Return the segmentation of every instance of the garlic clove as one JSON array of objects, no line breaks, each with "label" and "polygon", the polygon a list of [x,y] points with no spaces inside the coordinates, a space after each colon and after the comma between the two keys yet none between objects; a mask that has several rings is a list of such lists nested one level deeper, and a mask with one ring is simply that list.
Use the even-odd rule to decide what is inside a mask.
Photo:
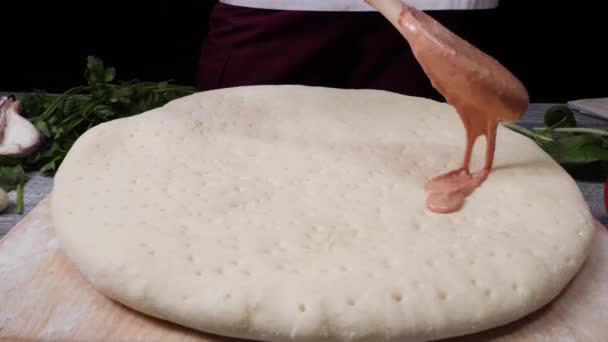
[{"label": "garlic clove", "polygon": [[0,100],[0,155],[18,158],[22,158],[27,156],[36,151],[43,141],[43,137],[37,128],[28,120],[20,115],[21,107],[20,102],[3,96]]}]

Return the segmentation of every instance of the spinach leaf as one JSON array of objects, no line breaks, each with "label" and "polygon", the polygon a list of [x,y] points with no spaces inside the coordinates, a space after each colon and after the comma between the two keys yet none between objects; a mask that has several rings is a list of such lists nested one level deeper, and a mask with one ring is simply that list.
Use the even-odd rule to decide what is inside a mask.
[{"label": "spinach leaf", "polygon": [[604,141],[601,137],[590,135],[573,135],[564,137],[560,139],[541,143],[541,147],[555,159],[559,164],[583,164],[592,163],[600,161],[608,161],[608,149],[603,147]]},{"label": "spinach leaf", "polygon": [[568,106],[562,105],[551,106],[545,113],[544,118],[545,125],[550,129],[556,128],[573,127],[577,126],[576,118],[572,110]]},{"label": "spinach leaf", "polygon": [[513,123],[502,123],[505,127],[531,138],[547,153],[575,177],[591,178],[595,180],[604,180],[608,173],[608,131],[600,129],[578,127],[574,113],[568,106],[562,105],[551,106],[545,113],[544,118],[545,127],[529,129],[519,126]]}]

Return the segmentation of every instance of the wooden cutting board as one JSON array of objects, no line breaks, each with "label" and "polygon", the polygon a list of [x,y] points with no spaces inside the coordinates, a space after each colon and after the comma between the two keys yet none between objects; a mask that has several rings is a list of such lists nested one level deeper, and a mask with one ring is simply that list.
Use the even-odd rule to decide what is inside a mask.
[{"label": "wooden cutting board", "polygon": [[[84,279],[60,251],[51,225],[47,198],[41,203],[0,241],[0,341],[136,341],[237,341],[232,339],[203,334],[146,316],[129,309],[102,296]],[[560,296],[548,306],[512,324],[479,334],[448,340],[452,342],[463,341],[521,341],[530,342],[567,341],[604,342],[608,340],[608,230],[598,222],[598,229],[591,256],[577,276]]]}]

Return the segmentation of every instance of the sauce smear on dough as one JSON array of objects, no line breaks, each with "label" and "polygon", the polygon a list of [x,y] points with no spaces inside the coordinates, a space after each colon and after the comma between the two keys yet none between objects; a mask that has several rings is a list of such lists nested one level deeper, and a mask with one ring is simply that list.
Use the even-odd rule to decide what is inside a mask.
[{"label": "sauce smear on dough", "polygon": [[[458,169],[437,176],[428,181],[425,188],[429,194],[426,204],[427,208],[438,213],[447,213],[459,210],[463,205],[466,197],[484,182],[492,169],[495,149],[497,127],[500,120],[513,121],[518,120],[528,108],[529,96],[525,87],[517,78],[496,60],[459,37],[425,13],[403,3],[399,0],[365,0],[372,6],[379,10],[401,33],[409,43],[416,58],[429,78],[434,88],[442,94],[448,103],[455,108],[466,130],[466,145],[463,162]],[[482,170],[475,173],[470,172],[471,153],[476,140],[481,136],[485,136],[486,142],[485,164]]]}]

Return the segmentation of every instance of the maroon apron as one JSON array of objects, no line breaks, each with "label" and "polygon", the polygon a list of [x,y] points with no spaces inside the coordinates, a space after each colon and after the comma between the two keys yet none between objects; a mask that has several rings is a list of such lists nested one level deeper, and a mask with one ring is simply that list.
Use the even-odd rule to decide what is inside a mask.
[{"label": "maroon apron", "polygon": [[[408,44],[398,31],[383,17],[377,12],[325,12],[266,10],[219,4],[214,7],[210,19],[210,31],[204,42],[198,64],[197,83],[200,90],[207,90],[245,85],[292,84],[358,89],[364,88],[385,90],[408,95],[428,97],[442,100],[414,58]],[[457,33],[465,20],[467,11],[433,11],[428,12]]]}]

